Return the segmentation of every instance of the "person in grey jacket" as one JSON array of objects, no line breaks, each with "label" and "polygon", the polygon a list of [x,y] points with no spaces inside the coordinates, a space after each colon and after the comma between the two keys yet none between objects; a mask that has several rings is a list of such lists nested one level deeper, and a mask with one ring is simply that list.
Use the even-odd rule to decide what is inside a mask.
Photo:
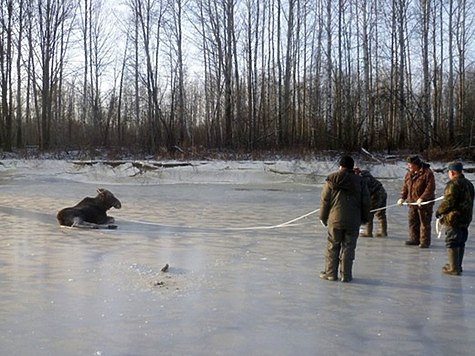
[{"label": "person in grey jacket", "polygon": [[320,199],[320,219],[323,225],[328,226],[328,233],[325,263],[325,271],[321,272],[320,278],[332,281],[338,280],[338,267],[340,267],[341,282],[350,282],[352,278],[352,268],[360,225],[368,223],[370,216],[370,194],[366,183],[362,177],[353,172],[354,162],[351,156],[343,156],[339,162],[339,171],[331,174],[327,178]]},{"label": "person in grey jacket", "polygon": [[367,184],[370,195],[370,216],[369,221],[366,225],[366,232],[360,233],[359,237],[373,237],[373,224],[374,216],[376,216],[380,224],[380,231],[374,235],[377,237],[387,237],[387,222],[386,209],[385,209],[387,202],[387,193],[384,187],[380,181],[373,177],[371,173],[367,170],[362,170],[356,166],[354,168],[354,172],[362,177]]}]

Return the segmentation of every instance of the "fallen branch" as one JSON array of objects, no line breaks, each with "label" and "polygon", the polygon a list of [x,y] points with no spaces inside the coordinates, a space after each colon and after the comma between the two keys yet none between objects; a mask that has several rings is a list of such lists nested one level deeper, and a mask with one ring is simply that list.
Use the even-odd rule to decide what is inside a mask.
[{"label": "fallen branch", "polygon": [[166,162],[168,163],[160,162],[147,162],[147,163],[139,161],[115,160],[106,161],[100,160],[89,160],[85,161],[72,161],[73,164],[77,165],[86,166],[90,166],[101,163],[102,164],[108,165],[114,168],[124,164],[130,163],[134,167],[143,170],[155,170],[159,168],[171,168],[189,166],[193,166],[193,164],[188,162]]},{"label": "fallen branch", "polygon": [[367,150],[365,148],[361,147],[361,149],[364,153],[368,155],[375,160],[380,163],[384,165],[384,162],[379,159],[372,154]]}]

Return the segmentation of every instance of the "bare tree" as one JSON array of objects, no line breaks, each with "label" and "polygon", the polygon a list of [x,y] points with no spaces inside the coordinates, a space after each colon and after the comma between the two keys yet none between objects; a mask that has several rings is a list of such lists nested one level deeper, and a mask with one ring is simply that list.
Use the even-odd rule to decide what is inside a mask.
[{"label": "bare tree", "polygon": [[24,29],[24,25],[26,16],[24,16],[25,8],[25,0],[20,0],[17,2],[18,8],[18,14],[17,18],[18,26],[18,36],[16,45],[17,51],[17,58],[16,67],[17,75],[16,82],[17,80],[16,99],[16,146],[20,148],[23,144],[22,115],[22,52]]},{"label": "bare tree", "polygon": [[61,37],[65,35],[64,30],[70,30],[70,25],[63,26],[73,20],[74,4],[70,2],[58,0],[38,0],[37,7],[37,21],[36,34],[39,45],[39,53],[36,54],[39,62],[41,74],[39,86],[41,89],[41,116],[40,145],[41,149],[46,149],[50,148],[51,141],[51,126],[53,114],[53,107],[55,99],[54,93],[57,88],[63,53],[60,52]]},{"label": "bare tree", "polygon": [[171,10],[171,20],[169,30],[171,34],[170,45],[172,51],[171,56],[172,67],[171,74],[177,77],[173,82],[177,84],[171,87],[172,92],[171,113],[171,121],[175,122],[175,114],[177,117],[179,144],[187,146],[188,142],[188,135],[185,107],[185,74],[183,48],[183,9],[185,5],[182,0],[170,0],[169,7]]},{"label": "bare tree", "polygon": [[363,80],[364,94],[362,99],[363,101],[363,110],[362,114],[364,118],[365,126],[364,124],[363,137],[365,147],[372,146],[375,132],[374,129],[374,108],[371,102],[372,94],[370,78],[370,65],[371,67],[370,59],[371,53],[369,33],[370,31],[369,17],[370,13],[368,7],[368,0],[364,0],[360,2],[362,13],[362,27],[361,31],[363,56]]},{"label": "bare tree", "polygon": [[[456,15],[456,38],[458,63],[457,84],[457,129],[466,145],[471,142],[471,138],[473,126],[473,115],[467,113],[466,110],[466,54],[470,47],[469,46],[471,36],[470,31],[471,29],[473,35],[473,23],[475,19],[473,13],[473,3],[471,7],[466,0],[459,0]],[[469,17],[468,13],[472,14],[471,18]]]},{"label": "bare tree", "polygon": [[333,137],[335,133],[335,125],[333,115],[332,95],[333,87],[332,83],[333,79],[332,39],[332,0],[326,0],[326,22],[325,24],[327,41],[326,46],[326,59],[327,63],[326,74],[326,102],[325,117],[327,132],[330,137]]},{"label": "bare tree", "polygon": [[294,22],[294,10],[295,0],[288,0],[288,14],[287,33],[286,40],[287,38],[285,61],[285,69],[283,91],[282,105],[280,109],[282,112],[282,126],[281,128],[283,141],[280,142],[285,146],[289,145],[290,140],[289,140],[291,120],[292,111],[291,94],[291,84],[293,61],[293,50],[292,52],[293,44]]},{"label": "bare tree", "polygon": [[84,61],[83,78],[82,89],[83,87],[81,118],[84,131],[87,125],[88,109],[87,111],[88,103],[88,79],[89,61],[89,57],[88,50],[89,52],[88,40],[89,36],[88,33],[90,30],[90,20],[89,15],[91,11],[91,0],[83,0],[84,7],[80,10],[82,17],[82,29],[83,51]]},{"label": "bare tree", "polygon": [[118,103],[117,106],[117,139],[119,143],[123,142],[124,136],[124,126],[122,116],[122,112],[124,92],[125,78],[125,71],[127,63],[127,54],[129,39],[129,35],[127,31],[125,46],[124,47],[124,52],[119,75],[120,76],[119,83]]},{"label": "bare tree", "polygon": [[[110,115],[104,115],[102,91],[102,79],[107,68],[112,61],[111,56],[112,49],[111,44],[108,40],[111,36],[106,26],[106,16],[104,6],[102,0],[91,0],[88,11],[89,27],[87,31],[87,41],[89,58],[88,62],[89,68],[84,70],[89,73],[87,103],[91,110],[90,114],[92,126],[96,128],[97,144],[104,145],[108,144],[110,125]],[[112,95],[111,102],[115,99]],[[109,104],[109,112],[112,111]]]},{"label": "bare tree", "polygon": [[225,92],[224,104],[225,136],[225,145],[228,147],[233,147],[233,126],[234,114],[232,98],[233,88],[232,89],[233,66],[233,52],[234,12],[234,0],[224,0],[225,28],[225,61],[224,70]]},{"label": "bare tree", "polygon": [[431,1],[429,0],[420,0],[420,22],[421,32],[422,54],[423,82],[422,89],[423,92],[422,97],[422,121],[423,132],[425,133],[422,147],[428,147],[432,144],[431,139],[432,135],[431,120],[431,104],[430,95],[431,91],[429,67],[429,35],[430,31]]},{"label": "bare tree", "polygon": [[12,95],[13,55],[12,51],[13,43],[13,24],[14,20],[13,7],[13,0],[9,0],[4,3],[2,0],[1,5],[1,17],[0,40],[0,61],[1,83],[1,107],[0,128],[2,132],[0,142],[4,150],[11,151],[13,143],[13,108]]},{"label": "bare tree", "polygon": [[[257,1],[248,1],[246,3],[246,14],[245,23],[246,33],[245,56],[247,76],[247,113],[246,117],[247,127],[247,136],[248,146],[252,149],[256,143],[258,135],[257,110],[257,97],[258,91],[257,84],[259,72],[257,72],[259,43],[261,39],[260,32],[261,25],[260,10],[260,5]],[[237,105],[238,111],[241,105]],[[237,76],[235,80],[239,80]],[[237,92],[240,88],[236,88]],[[237,57],[237,52],[234,56]]]},{"label": "bare tree", "polygon": [[405,34],[407,7],[406,0],[395,0],[396,22],[397,34],[398,52],[396,52],[396,61],[395,66],[397,66],[397,79],[395,83],[396,87],[391,91],[398,94],[393,96],[395,100],[394,105],[395,109],[393,113],[395,117],[393,120],[393,136],[396,147],[404,143],[404,137],[408,136],[408,132],[404,133],[406,126],[406,56],[406,38]]},{"label": "bare tree", "polygon": [[[432,87],[433,97],[432,101],[433,123],[433,139],[440,145],[440,139],[439,135],[440,129],[440,123],[442,119],[442,82],[443,74],[442,70],[443,64],[443,52],[444,44],[443,37],[444,29],[442,5],[442,0],[434,0],[434,4],[431,18],[432,22],[431,30],[432,34],[432,61],[433,65],[432,72]],[[440,50],[438,48],[440,42]]]},{"label": "bare tree", "polygon": [[[175,144],[172,127],[163,117],[160,105],[158,77],[158,61],[159,49],[161,42],[161,34],[166,6],[165,1],[161,0],[130,0],[129,6],[132,11],[137,22],[137,28],[135,41],[134,45],[136,50],[136,85],[138,87],[139,65],[139,48],[142,48],[143,54],[145,58],[145,65],[144,82],[147,93],[147,113],[149,145],[150,149],[154,152],[158,150],[161,144],[161,127],[165,128],[167,141],[163,146],[170,146]],[[136,99],[139,103],[139,89],[136,87]],[[139,108],[136,108],[137,112],[139,116]]]},{"label": "bare tree", "polygon": [[[128,145],[133,143],[155,154],[164,148],[198,146],[213,148],[328,148],[352,150],[364,145],[373,148],[426,150],[436,145],[470,144],[474,127],[471,112],[474,89],[471,85],[473,24],[472,0],[261,0],[128,0],[117,22],[127,18],[126,44],[112,48],[103,0],[81,0],[78,4],[70,0],[5,0],[1,2],[0,55],[0,146],[7,151],[26,144],[38,144],[43,149],[59,147],[69,142],[87,146],[107,145],[114,141]],[[188,64],[197,64],[202,67],[201,78],[190,78]],[[104,90],[106,72],[114,74],[113,90]],[[121,58],[115,65],[112,59],[115,50],[115,55]],[[76,61],[70,61],[69,53],[74,53]],[[81,16],[78,23],[74,22],[76,13]]]},{"label": "bare tree", "polygon": [[454,97],[454,49],[453,45],[454,39],[454,30],[453,26],[454,10],[454,0],[448,0],[448,31],[449,35],[448,40],[448,61],[449,59],[448,67],[449,65],[448,72],[447,93],[448,97],[447,99],[448,117],[447,122],[448,134],[448,138],[449,142],[453,142],[454,138]]}]

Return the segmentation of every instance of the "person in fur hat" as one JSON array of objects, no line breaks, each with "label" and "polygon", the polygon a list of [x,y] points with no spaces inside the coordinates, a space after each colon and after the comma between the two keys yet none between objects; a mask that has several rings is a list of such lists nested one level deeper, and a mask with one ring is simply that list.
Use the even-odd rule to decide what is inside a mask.
[{"label": "person in fur hat", "polygon": [[398,204],[401,205],[407,200],[409,204],[409,211],[408,215],[409,223],[409,238],[404,244],[418,246],[421,248],[428,248],[431,243],[431,224],[434,202],[429,202],[435,200],[435,181],[433,172],[430,168],[429,164],[422,161],[418,155],[408,157],[407,161],[408,167],[408,171],[405,177]]}]

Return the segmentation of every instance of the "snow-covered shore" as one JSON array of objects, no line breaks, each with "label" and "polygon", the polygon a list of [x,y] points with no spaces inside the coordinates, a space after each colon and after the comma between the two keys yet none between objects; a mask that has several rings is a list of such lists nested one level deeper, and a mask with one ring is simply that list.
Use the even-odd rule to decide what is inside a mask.
[{"label": "snow-covered shore", "polygon": [[[62,160],[40,159],[26,160],[12,159],[0,160],[0,172],[4,177],[8,176],[53,177],[74,181],[89,182],[99,181],[112,184],[119,183],[139,183],[143,184],[176,183],[217,183],[282,182],[304,180],[320,180],[315,177],[324,177],[337,169],[338,158],[325,160],[299,160],[233,161],[218,160],[212,161],[160,161],[150,160],[146,161],[132,160]],[[404,177],[406,170],[406,162],[400,161],[386,163],[372,162],[357,162],[361,168],[369,169],[375,177],[382,179],[398,179]],[[446,163],[433,162],[432,167],[440,170]]]}]

